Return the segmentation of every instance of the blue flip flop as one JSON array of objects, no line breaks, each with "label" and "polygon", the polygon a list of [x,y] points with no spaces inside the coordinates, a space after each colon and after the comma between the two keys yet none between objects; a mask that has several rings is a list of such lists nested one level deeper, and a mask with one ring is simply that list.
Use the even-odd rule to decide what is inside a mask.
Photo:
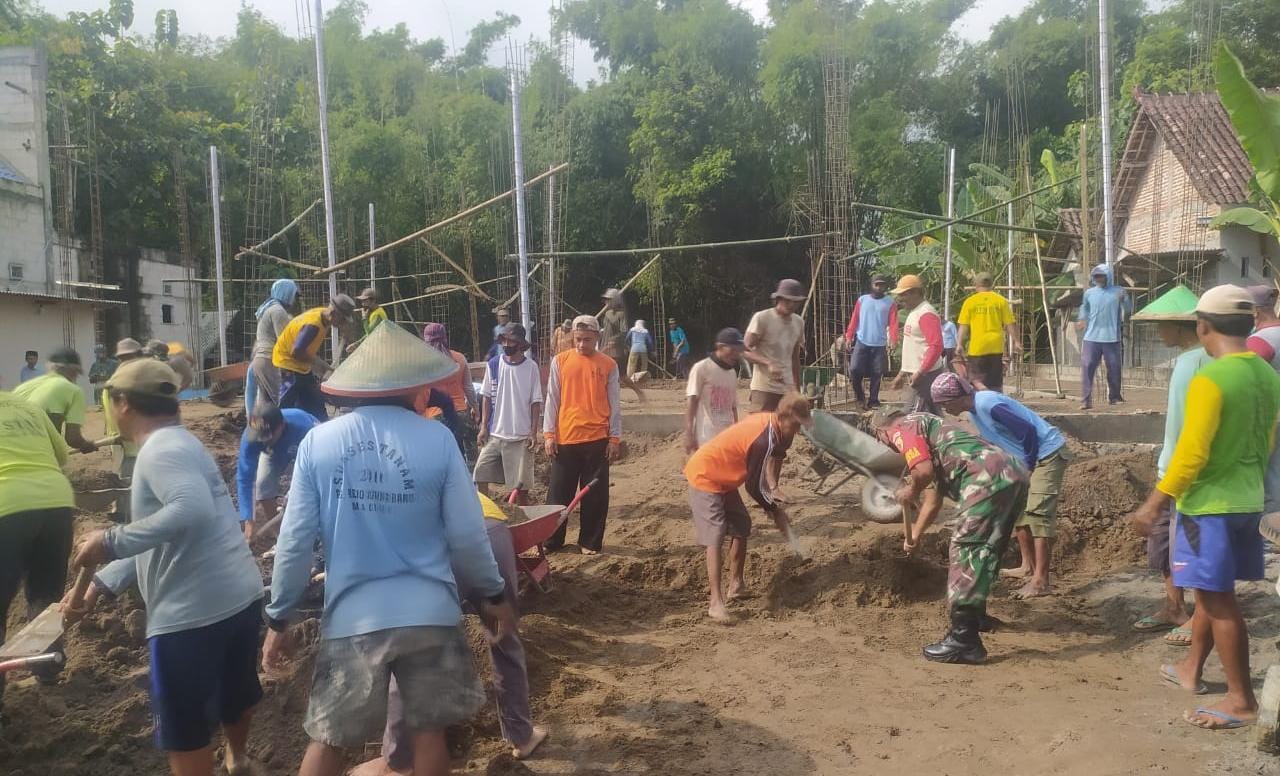
[{"label": "blue flip flop", "polygon": [[[1180,689],[1184,689],[1181,684],[1181,680],[1177,675],[1174,666],[1167,664],[1160,666],[1160,676],[1167,682],[1176,686]],[[1209,690],[1203,682],[1199,682],[1193,694],[1200,695],[1208,694]]]},{"label": "blue flip flop", "polygon": [[[1205,730],[1230,730],[1249,726],[1253,724],[1253,720],[1245,720],[1238,718],[1226,713],[1206,708],[1197,708],[1193,714],[1184,713],[1184,718],[1188,723]],[[1195,715],[1207,715],[1221,720],[1227,724],[1214,727],[1205,727],[1194,722],[1192,718]]]}]

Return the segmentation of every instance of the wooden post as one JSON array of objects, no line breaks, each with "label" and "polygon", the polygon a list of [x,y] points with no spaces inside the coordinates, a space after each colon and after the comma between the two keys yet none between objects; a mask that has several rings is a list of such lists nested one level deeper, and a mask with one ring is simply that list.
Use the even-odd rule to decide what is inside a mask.
[{"label": "wooden post", "polygon": [[1091,234],[1087,163],[1087,120],[1081,123],[1079,149],[1080,196],[1081,208],[1081,225],[1082,247],[1081,262],[1087,272],[1090,271],[1091,265],[1089,258],[1091,254]]}]

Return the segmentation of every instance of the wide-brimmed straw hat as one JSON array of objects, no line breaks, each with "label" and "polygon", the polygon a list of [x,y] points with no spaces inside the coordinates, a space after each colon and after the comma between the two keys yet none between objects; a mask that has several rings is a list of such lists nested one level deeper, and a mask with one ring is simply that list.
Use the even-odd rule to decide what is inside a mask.
[{"label": "wide-brimmed straw hat", "polygon": [[320,387],[326,395],[353,398],[375,398],[411,394],[458,371],[459,366],[452,358],[427,344],[398,326],[379,326],[371,332],[351,355],[335,369],[333,373]]}]

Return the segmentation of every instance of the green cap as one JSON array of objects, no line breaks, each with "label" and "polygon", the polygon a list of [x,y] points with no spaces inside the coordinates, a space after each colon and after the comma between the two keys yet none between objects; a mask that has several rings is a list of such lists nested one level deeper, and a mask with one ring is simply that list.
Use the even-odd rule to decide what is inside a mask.
[{"label": "green cap", "polygon": [[1195,312],[1198,299],[1195,293],[1183,285],[1178,285],[1158,297],[1134,315],[1132,319],[1136,321],[1194,321],[1196,317]]}]

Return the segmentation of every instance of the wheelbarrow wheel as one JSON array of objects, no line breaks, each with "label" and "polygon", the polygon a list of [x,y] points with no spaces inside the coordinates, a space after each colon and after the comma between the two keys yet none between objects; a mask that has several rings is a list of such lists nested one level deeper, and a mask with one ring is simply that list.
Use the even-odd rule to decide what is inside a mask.
[{"label": "wheelbarrow wheel", "polygon": [[896,499],[894,488],[897,483],[897,478],[886,478],[882,480],[877,477],[868,477],[864,482],[861,493],[861,506],[864,513],[871,521],[879,523],[895,523],[899,521],[901,516],[901,508]]}]

